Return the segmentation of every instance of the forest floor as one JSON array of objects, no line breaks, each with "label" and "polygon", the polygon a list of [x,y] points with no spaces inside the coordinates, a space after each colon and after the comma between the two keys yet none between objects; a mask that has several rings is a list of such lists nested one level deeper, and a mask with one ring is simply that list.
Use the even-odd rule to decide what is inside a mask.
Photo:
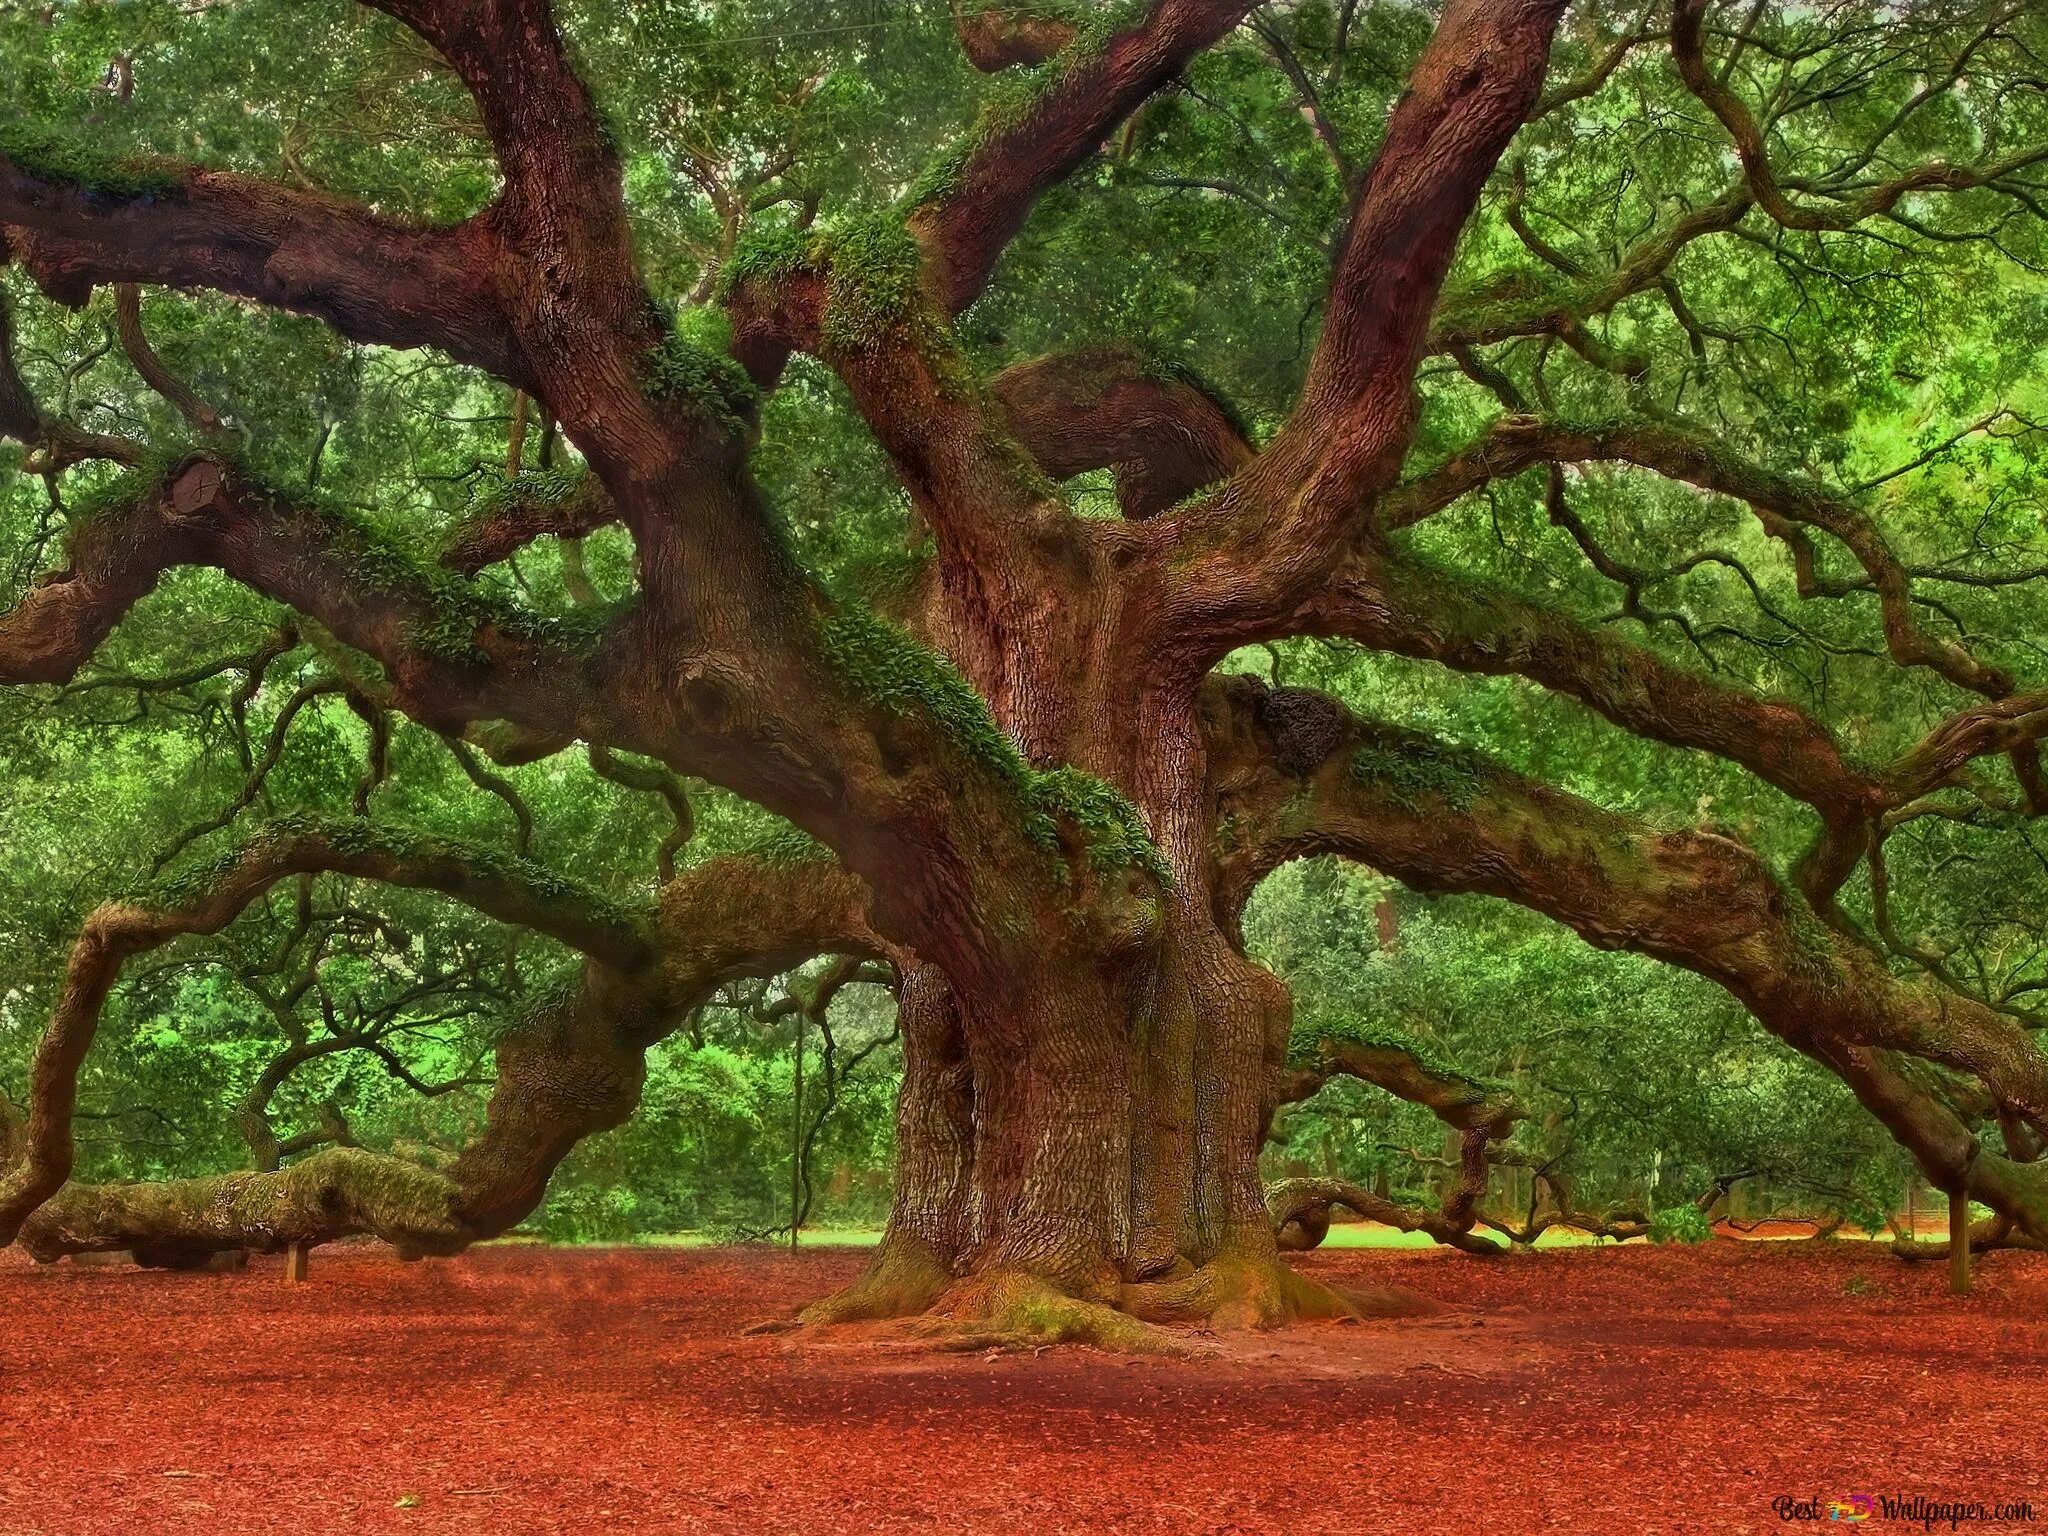
[{"label": "forest floor", "polygon": [[1985,1256],[1972,1297],[1949,1298],[1944,1265],[1906,1265],[1872,1244],[1716,1242],[1697,1248],[1570,1248],[1482,1261],[1444,1252],[1346,1250],[1300,1257],[1302,1268],[1329,1281],[1412,1287],[1451,1305],[1443,1317],[1232,1337],[1208,1360],[1130,1359],[1074,1348],[996,1357],[892,1353],[863,1342],[817,1344],[738,1330],[851,1278],[865,1257],[857,1250],[487,1248],[453,1261],[403,1266],[376,1249],[323,1249],[305,1286],[284,1287],[275,1257],[239,1273],[178,1275],[109,1267],[36,1269],[15,1250],[0,1255],[0,1534],[114,1532],[895,1533],[1412,1533],[1537,1530],[1762,1532],[1787,1528],[1772,1501],[1846,1499],[1854,1493],[2032,1507],[2048,1528],[2048,1255]]}]

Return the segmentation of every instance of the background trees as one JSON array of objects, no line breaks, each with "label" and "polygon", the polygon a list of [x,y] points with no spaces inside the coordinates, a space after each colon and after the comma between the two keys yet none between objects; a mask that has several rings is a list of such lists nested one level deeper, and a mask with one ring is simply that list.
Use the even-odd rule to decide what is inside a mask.
[{"label": "background trees", "polygon": [[[246,984],[296,929],[301,878],[349,1004],[307,1036],[338,1041],[409,987],[455,988],[459,1017],[408,1024],[403,1070],[428,1087],[478,1073],[493,1038],[579,1057],[587,1087],[520,1128],[483,1204],[507,1221],[576,1136],[624,1116],[643,1067],[721,987],[828,952],[948,979],[908,1043],[906,1113],[972,1131],[966,1172],[937,1156],[915,1276],[883,1302],[922,1305],[961,1271],[1014,1270],[1142,1312],[1220,1306],[1213,1292],[1121,1294],[1266,1260],[1248,1163],[1292,1067],[1286,1004],[1235,943],[1243,902],[1291,858],[1345,855],[1423,890],[1486,893],[1721,985],[1719,997],[1462,901],[1412,917],[1397,956],[1345,965],[1342,877],[1283,872],[1244,935],[1296,985],[1295,1030],[1437,1043],[1461,1070],[1529,1085],[1513,1147],[1563,1133],[1605,1201],[1770,1165],[1834,1204],[1873,1209],[1897,1171],[1817,1070],[1842,1077],[1928,1172],[2041,1235],[2048,1064],[2035,1046],[2038,646],[2043,22],[2024,5],[1674,5],[1547,7],[1170,4],[1019,16],[1000,8],[563,7],[564,51],[536,7],[255,6],[11,12],[2,44],[19,80],[0,209],[14,260],[5,428],[25,446],[5,494],[14,604],[0,633],[22,979],[7,1004],[24,1033],[57,998],[60,954],[94,902],[164,858],[152,912],[262,885],[264,906],[214,914]],[[1088,1131],[1106,1117],[1134,1127],[1131,1194],[1097,1205]],[[307,821],[222,854],[260,815],[296,809],[370,824],[360,837]],[[351,945],[382,920],[398,971],[350,988]],[[427,1224],[429,1247],[478,1230],[473,1191]],[[534,931],[519,940],[424,898],[424,888]],[[1356,1086],[1281,1121],[1294,1149]],[[1759,1050],[1724,996],[1812,1060]],[[798,820],[820,846],[770,825],[701,781]],[[1789,1120],[1827,1156],[1791,1169]],[[404,1079],[364,1040],[348,1068]],[[1628,1094],[1683,1131],[1658,1145]]]}]

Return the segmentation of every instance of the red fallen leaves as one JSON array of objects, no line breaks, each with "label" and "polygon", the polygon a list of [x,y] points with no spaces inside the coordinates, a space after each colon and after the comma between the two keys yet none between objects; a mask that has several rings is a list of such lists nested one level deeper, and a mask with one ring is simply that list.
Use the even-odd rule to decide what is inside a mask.
[{"label": "red fallen leaves", "polygon": [[276,1258],[231,1275],[32,1267],[17,1254],[0,1255],[0,1535],[201,1528],[221,1532],[980,1532],[1169,1533],[1782,1530],[1770,1500],[1868,1492],[2034,1502],[2048,1521],[2048,1474],[2037,1451],[2048,1383],[2048,1256],[1995,1253],[1980,1262],[1976,1295],[1952,1301],[1942,1265],[1903,1265],[1873,1245],[1719,1243],[1696,1249],[1571,1249],[1483,1262],[1444,1253],[1327,1252],[1299,1260],[1326,1280],[1413,1286],[1460,1309],[1444,1319],[1233,1337],[1213,1361],[1135,1360],[1070,1349],[997,1357],[884,1353],[866,1345],[738,1335],[741,1325],[825,1291],[857,1271],[858,1251],[487,1249],[453,1261],[403,1266],[375,1250],[323,1249],[304,1288],[282,1287]]}]

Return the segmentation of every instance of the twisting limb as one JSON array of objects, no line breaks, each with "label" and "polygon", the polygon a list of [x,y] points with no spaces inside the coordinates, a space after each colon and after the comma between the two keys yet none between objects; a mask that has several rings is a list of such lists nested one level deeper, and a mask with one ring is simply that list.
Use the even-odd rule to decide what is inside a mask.
[{"label": "twisting limb", "polygon": [[351,339],[402,348],[435,345],[459,360],[516,381],[527,373],[487,279],[497,254],[496,237],[485,222],[435,230],[408,226],[330,197],[223,172],[177,167],[108,171],[96,179],[81,179],[62,155],[38,165],[0,155],[0,226],[13,226],[9,240],[19,261],[46,293],[64,303],[80,306],[98,285],[132,283],[215,291],[322,318]]},{"label": "twisting limb", "polygon": [[1825,588],[1816,582],[1804,529],[1817,528],[1840,542],[1856,559],[1879,602],[1887,650],[1899,665],[1929,668],[1961,689],[1998,699],[2012,690],[2011,679],[1958,645],[1925,634],[1913,612],[1912,570],[1897,558],[1877,524],[1849,497],[1815,481],[1760,466],[1696,429],[1673,422],[1640,418],[1597,427],[1524,416],[1507,416],[1483,437],[1431,474],[1400,488],[1386,503],[1395,525],[1426,517],[1487,482],[1543,462],[1622,462],[1738,500],[1750,506],[1769,533],[1789,542],[1804,597],[1832,597],[1863,588]]},{"label": "twisting limb", "polygon": [[1326,322],[1290,421],[1251,467],[1178,518],[1184,566],[1179,619],[1216,656],[1262,627],[1274,626],[1321,582],[1397,475],[1414,429],[1413,379],[1433,307],[1459,237],[1495,164],[1536,100],[1563,0],[1518,0],[1497,4],[1452,0],[1390,119],[1380,152],[1360,185],[1333,276]]},{"label": "twisting limb", "polygon": [[[11,308],[0,293],[0,437],[11,438],[31,450],[25,467],[32,473],[52,475],[81,462],[99,459],[125,464],[136,464],[143,457],[141,447],[123,438],[88,432],[42,411],[31,394],[15,363]],[[7,253],[4,229],[0,229],[0,264],[4,264]]]},{"label": "twisting limb", "polygon": [[361,822],[327,823],[303,819],[276,824],[246,841],[212,870],[171,884],[156,903],[109,902],[89,918],[74,947],[65,985],[35,1058],[31,1076],[30,1117],[25,1155],[0,1183],[0,1236],[11,1240],[25,1218],[60,1186],[71,1168],[71,1127],[77,1070],[92,1042],[103,1003],[128,957],[182,935],[216,933],[280,878],[312,871],[335,871],[443,891],[496,917],[545,931],[622,970],[639,969],[652,957],[647,918],[620,905],[571,891],[543,871],[514,861],[480,861],[459,845],[425,834],[401,834]]},{"label": "twisting limb", "polygon": [[1333,1208],[1344,1207],[1361,1218],[1405,1233],[1422,1232],[1439,1243],[1476,1256],[1494,1256],[1502,1252],[1500,1245],[1472,1231],[1469,1222],[1461,1224],[1439,1212],[1412,1209],[1341,1178],[1304,1177],[1284,1180],[1268,1187],[1268,1209],[1280,1247],[1291,1252],[1318,1248],[1327,1235]]},{"label": "twisting limb", "polygon": [[1150,361],[1122,347],[1101,347],[1037,358],[1006,369],[989,383],[1017,442],[1052,479],[1061,480],[1090,469],[1112,468],[1124,517],[1140,520],[1167,509],[1194,492],[1229,476],[1252,457],[1253,449],[1228,407],[1185,369]]},{"label": "twisting limb", "polygon": [[[837,1104],[838,1095],[851,1074],[869,1055],[899,1038],[896,1026],[840,1062],[837,1040],[830,1019],[831,1004],[849,985],[866,984],[897,990],[899,982],[893,965],[854,956],[837,956],[812,983],[794,985],[771,1003],[765,1000],[765,986],[742,1004],[747,1015],[756,1023],[769,1026],[796,1015],[818,1030],[822,1041],[821,1092],[814,1103],[808,1124],[803,1128],[797,1152],[795,1173],[801,1190],[791,1218],[799,1228],[809,1218],[814,1196],[812,1174],[814,1148]],[[791,1230],[787,1224],[752,1233],[751,1238],[768,1237]]]},{"label": "twisting limb", "polygon": [[566,476],[560,472],[528,471],[515,474],[503,486],[494,486],[467,519],[452,529],[439,555],[440,564],[471,576],[492,564],[507,559],[541,537],[577,539],[619,520],[619,512],[599,481],[591,475]]},{"label": "twisting limb", "polygon": [[1892,801],[1887,786],[1852,764],[1825,725],[1790,704],[1766,699],[1667,661],[1643,646],[1482,581],[1391,555],[1352,561],[1311,610],[1316,631],[1352,639],[1377,650],[1431,659],[1463,672],[1518,675],[1570,696],[1636,734],[1721,755],[1831,817],[1861,818],[1876,814]]},{"label": "twisting limb", "polygon": [[1488,1185],[1495,1148],[1527,1113],[1512,1094],[1433,1060],[1417,1044],[1389,1031],[1362,1028],[1354,1024],[1316,1021],[1292,1031],[1287,1056],[1289,1073],[1278,1095],[1280,1103],[1297,1102],[1314,1094],[1333,1076],[1350,1075],[1427,1109],[1461,1137],[1456,1179],[1446,1185],[1439,1214],[1408,1213],[1392,1202],[1331,1180],[1291,1180],[1268,1193],[1268,1209],[1282,1247],[1315,1248],[1327,1231],[1329,1205],[1343,1204],[1372,1220],[1384,1220],[1404,1231],[1427,1231],[1433,1238],[1471,1252],[1492,1251],[1494,1245],[1468,1235]]},{"label": "twisting limb", "polygon": [[213,817],[191,825],[177,834],[152,860],[152,873],[159,873],[198,839],[227,827],[254,803],[268,777],[282,757],[291,725],[302,711],[322,699],[344,694],[346,685],[332,679],[319,679],[301,686],[280,706],[263,753],[248,768],[242,788],[231,802]]},{"label": "twisting limb", "polygon": [[1815,1034],[1791,1034],[1792,1042],[1841,1077],[1861,1102],[1911,1154],[1930,1182],[1938,1189],[1988,1205],[2035,1241],[2048,1240],[2048,1164],[2013,1160],[1984,1147],[1952,1106],[1914,1080],[1907,1063],[1895,1054]]},{"label": "twisting limb", "polygon": [[1745,847],[1703,830],[1662,833],[1524,778],[1483,756],[1411,733],[1334,714],[1312,765],[1279,747],[1264,720],[1264,686],[1246,677],[1214,681],[1205,710],[1221,805],[1238,819],[1243,846],[1225,857],[1220,899],[1239,903],[1262,874],[1284,859],[1322,852],[1348,854],[1425,890],[1470,890],[1504,897],[1557,918],[1598,946],[1630,949],[1696,971],[1730,990],[1766,1027],[1794,1042],[1904,1052],[1976,1078],[2003,1108],[2037,1131],[2048,1124],[2048,1057],[2016,1022],[1949,990],[1898,977],[1867,947],[1828,928]]},{"label": "twisting limb", "polygon": [[0,682],[67,681],[167,568],[186,564],[209,564],[314,618],[352,646],[384,664],[395,698],[422,721],[456,725],[493,715],[570,731],[583,693],[572,680],[581,650],[548,626],[414,560],[370,528],[254,483],[233,463],[195,455],[162,472],[139,470],[72,538],[67,569],[47,577],[0,619]]},{"label": "twisting limb", "polygon": [[939,269],[938,289],[948,310],[959,311],[983,290],[1001,253],[1040,195],[1091,155],[1115,127],[1198,54],[1228,33],[1252,7],[1248,0],[1158,0],[1140,22],[1102,37],[1089,28],[1076,32],[1048,62],[1055,75],[1021,114],[985,123],[945,179],[932,188],[911,222]]},{"label": "twisting limb", "polygon": [[1455,1130],[1482,1132],[1488,1141],[1504,1138],[1527,1112],[1506,1088],[1488,1084],[1430,1058],[1420,1046],[1394,1032],[1345,1023],[1316,1022],[1296,1028],[1289,1040],[1288,1058],[1289,1074],[1280,1102],[1297,1102],[1320,1090],[1332,1077],[1349,1075],[1426,1109]]},{"label": "twisting limb", "polygon": [[1426,346],[1432,354],[1527,337],[1552,336],[1570,342],[1584,342],[1588,323],[1614,310],[1626,300],[1661,286],[1682,254],[1697,241],[1736,230],[1755,205],[1747,190],[1738,186],[1712,201],[1678,215],[1669,224],[1636,242],[1607,269],[1592,270],[1563,281],[1531,282],[1516,274],[1445,294],[1438,307]]},{"label": "twisting limb", "polygon": [[[1992,185],[2014,173],[2048,160],[2048,146],[2034,146],[1984,166],[1959,166],[1943,161],[1930,162],[1873,186],[1858,188],[1848,180],[1868,159],[1859,157],[1808,189],[1833,198],[1832,207],[1793,202],[1770,165],[1763,133],[1751,112],[1721,76],[1709,68],[1704,52],[1703,27],[1710,0],[1675,0],[1670,47],[1681,78],[1729,132],[1755,200],[1773,220],[1787,228],[1805,231],[1843,230],[1891,210],[1909,193],[1930,189],[1961,189]],[[1889,129],[1872,142],[1872,151],[1889,136]]]},{"label": "twisting limb", "polygon": [[515,824],[514,850],[522,858],[529,854],[534,831],[534,819],[530,809],[511,781],[485,767],[476,754],[458,737],[444,736],[442,740],[467,778],[479,788],[499,799],[513,815]]},{"label": "twisting limb", "polygon": [[[1723,756],[1818,811],[1831,838],[1861,854],[1867,828],[1911,803],[1962,780],[1968,765],[1986,756],[2026,748],[2048,734],[2048,692],[2031,690],[1966,708],[1934,725],[1921,740],[1880,771],[1857,766],[1822,722],[1785,700],[1767,699],[1664,660],[1653,652],[1499,587],[1385,553],[1352,560],[1310,608],[1310,631],[1353,639],[1376,650],[1434,660],[1461,672],[1517,675],[1579,700],[1634,734]],[[1849,871],[1840,869],[1808,895],[1835,888]],[[1819,848],[1812,870],[1818,880],[1827,861]]]},{"label": "twisting limb", "polygon": [[[401,834],[360,821],[326,825],[301,819],[258,834],[215,868],[167,889],[161,905],[108,904],[89,920],[76,945],[67,984],[36,1054],[23,1150],[0,1180],[0,1236],[21,1238],[36,1255],[140,1246],[169,1254],[323,1241],[355,1231],[372,1231],[410,1252],[447,1252],[506,1229],[539,1202],[551,1169],[581,1136],[619,1123],[637,1103],[647,1050],[729,978],[783,972],[820,952],[878,955],[881,948],[862,917],[860,885],[828,860],[776,866],[745,858],[715,860],[667,887],[653,912],[624,907],[533,865],[421,834]],[[581,979],[544,997],[496,1046],[498,1075],[482,1136],[440,1173],[381,1154],[333,1148],[273,1174],[242,1173],[156,1185],[67,1186],[76,1073],[123,959],[181,935],[218,931],[277,879],[309,871],[330,871],[439,890],[492,916],[561,938],[588,956]]]},{"label": "twisting limb", "polygon": [[127,283],[114,285],[117,332],[126,355],[144,382],[168,403],[195,429],[207,437],[218,436],[222,427],[221,416],[163,363],[148,339],[142,323],[140,291],[136,285]]},{"label": "twisting limb", "polygon": [[639,326],[647,324],[648,297],[631,257],[617,153],[590,92],[569,61],[550,0],[363,0],[413,29],[450,63],[475,100],[505,179],[504,191],[489,217],[493,228],[522,263],[551,263],[574,280],[573,310]]},{"label": "twisting limb", "polygon": [[592,770],[603,778],[627,788],[660,796],[670,813],[672,825],[657,848],[657,869],[664,883],[676,877],[675,857],[694,835],[696,820],[683,782],[663,766],[626,759],[593,742],[586,747]]}]

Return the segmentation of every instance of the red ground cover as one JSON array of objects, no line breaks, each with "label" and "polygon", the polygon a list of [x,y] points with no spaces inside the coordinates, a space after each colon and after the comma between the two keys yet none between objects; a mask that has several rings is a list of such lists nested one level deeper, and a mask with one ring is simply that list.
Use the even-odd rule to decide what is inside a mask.
[{"label": "red ground cover", "polygon": [[900,1532],[1279,1533],[1782,1530],[1774,1496],[1828,1499],[1860,1492],[1968,1500],[2031,1500],[2048,1530],[2048,1256],[1999,1254],[1981,1261],[1978,1294],[1953,1302],[1939,1265],[1907,1266],[1868,1246],[1716,1243],[1697,1249],[1566,1250],[1483,1262],[1445,1253],[1338,1252],[1300,1261],[1323,1278],[1413,1286],[1458,1308],[1442,1320],[1305,1329],[1238,1342],[1215,1361],[1129,1360],[1071,1348],[1003,1358],[916,1356],[737,1334],[743,1324],[830,1288],[856,1271],[859,1252],[488,1249],[454,1261],[403,1266],[373,1250],[316,1253],[310,1285],[285,1289],[275,1258],[230,1275],[32,1267],[16,1252],[0,1258],[0,1534],[35,1532]]}]

